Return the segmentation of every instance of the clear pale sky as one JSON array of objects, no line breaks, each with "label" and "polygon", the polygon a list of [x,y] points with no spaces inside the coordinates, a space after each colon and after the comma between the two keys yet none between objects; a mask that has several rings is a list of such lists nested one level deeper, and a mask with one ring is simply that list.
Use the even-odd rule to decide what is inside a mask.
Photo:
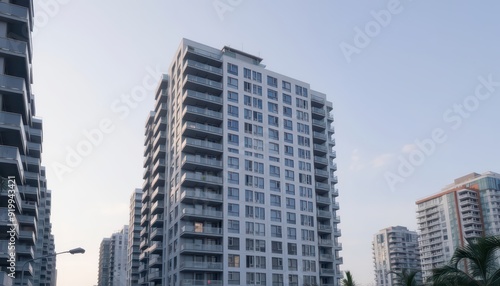
[{"label": "clear pale sky", "polygon": [[[47,168],[48,187],[53,191],[52,220],[57,252],[80,246],[88,251],[83,255],[62,255],[57,258],[58,285],[87,286],[97,284],[98,252],[100,241],[129,222],[129,197],[135,188],[142,186],[144,125],[147,114],[153,107],[152,77],[159,72],[165,72],[182,37],[220,48],[227,45],[261,57],[269,69],[310,83],[312,89],[326,93],[334,108],[341,222],[344,265],[341,270],[350,270],[361,285],[371,285],[374,279],[371,246],[372,234],[387,226],[402,225],[416,230],[415,200],[439,191],[456,178],[471,172],[499,171],[500,74],[498,1],[328,1],[209,0],[205,1],[45,0],[36,2],[37,30],[34,36],[34,87],[38,114],[44,121],[43,163]],[[144,99],[127,106],[123,98],[142,87],[149,92]],[[99,129],[107,132],[92,142],[87,139],[85,133]],[[86,151],[80,161],[71,153],[79,147]]]}]

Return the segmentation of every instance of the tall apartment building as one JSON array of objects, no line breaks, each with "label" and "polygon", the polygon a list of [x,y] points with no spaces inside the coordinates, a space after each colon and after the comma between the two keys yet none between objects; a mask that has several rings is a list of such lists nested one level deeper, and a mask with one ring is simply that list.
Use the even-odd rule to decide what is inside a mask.
[{"label": "tall apartment building", "polygon": [[334,153],[332,103],[326,100],[326,95],[310,89],[309,84],[265,69],[261,58],[227,47],[218,49],[183,39],[168,72],[158,86],[154,111],[148,117],[145,130],[144,177],[142,201],[140,273],[139,285],[189,286],[194,285],[329,285],[338,285],[342,275],[338,267],[342,262],[338,240],[340,235],[336,183]]},{"label": "tall apartment building", "polygon": [[[51,254],[55,254],[54,236],[52,234],[52,226],[50,218],[51,204],[51,191],[47,190],[46,192],[41,192],[39,208],[38,209],[39,216],[38,225],[38,237],[36,247],[36,257],[46,256],[50,256]],[[57,275],[55,267],[55,257],[49,257],[40,260],[36,260],[35,267],[35,273],[39,273],[34,278],[34,285],[45,286],[51,286],[56,285]]]},{"label": "tall apartment building", "polygon": [[417,201],[417,218],[419,230],[419,243],[423,276],[424,280],[431,276],[433,268],[440,267],[449,261],[455,249],[460,246],[464,246],[469,238],[474,238],[485,236],[500,235],[500,174],[492,172],[487,172],[482,174],[472,173],[454,180],[454,183],[447,186],[439,193]]},{"label": "tall apartment building", "polygon": [[[418,248],[418,239],[417,232],[408,230],[405,226],[394,226],[380,230],[374,237],[372,244],[374,260],[375,276],[375,281],[377,286],[387,286],[400,285],[401,281],[397,275],[392,272],[401,273],[408,270],[421,271],[420,266],[420,260]],[[417,280],[421,282],[421,275],[417,275]]]},{"label": "tall apartment building", "polygon": [[[48,193],[46,187],[45,170],[41,166],[42,120],[35,117],[35,100],[32,90],[32,43],[31,36],[34,13],[32,0],[8,0],[0,2],[0,179],[2,183],[0,194],[0,284],[5,285],[20,284],[23,271],[26,285],[53,285],[50,276],[55,273],[55,258],[48,259],[48,263],[40,261],[36,263],[29,261],[43,254],[53,254],[53,238],[50,234],[49,224],[45,225],[48,207],[44,201]],[[15,242],[15,251],[8,250],[9,242]],[[14,179],[15,186],[8,181],[9,176]],[[8,216],[12,212],[16,216]],[[44,225],[42,230],[40,223]]]},{"label": "tall apartment building", "polygon": [[126,224],[120,231],[115,233],[109,238],[104,238],[101,243],[100,250],[98,276],[98,286],[122,286],[127,284],[127,269],[128,247],[128,227]]},{"label": "tall apartment building", "polygon": [[129,207],[130,211],[129,227],[128,232],[127,267],[127,286],[134,286],[138,285],[139,274],[140,236],[141,209],[142,207],[142,189],[135,189],[130,199],[130,203]]}]

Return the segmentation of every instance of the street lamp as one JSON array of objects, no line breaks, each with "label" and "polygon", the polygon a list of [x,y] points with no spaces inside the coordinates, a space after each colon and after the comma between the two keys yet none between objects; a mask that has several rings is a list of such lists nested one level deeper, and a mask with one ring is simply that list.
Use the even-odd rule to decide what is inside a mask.
[{"label": "street lamp", "polygon": [[24,286],[24,269],[27,263],[32,262],[36,260],[42,259],[50,257],[54,257],[60,254],[68,253],[73,254],[81,254],[85,253],[85,249],[79,247],[77,248],[76,248],[61,252],[47,255],[43,256],[28,260],[24,262],[21,268],[22,273],[21,276],[21,286]]}]

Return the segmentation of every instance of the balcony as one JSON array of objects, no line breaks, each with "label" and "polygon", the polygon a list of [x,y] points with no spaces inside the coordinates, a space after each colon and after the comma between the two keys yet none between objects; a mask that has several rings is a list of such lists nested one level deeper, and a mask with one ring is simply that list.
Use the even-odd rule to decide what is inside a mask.
[{"label": "balcony", "polygon": [[[8,105],[11,112],[23,115],[23,122],[28,122],[28,111],[28,99],[26,86],[23,78],[0,74],[0,91],[3,95],[3,100],[5,105]],[[0,7],[0,15],[3,10]],[[4,2],[0,2],[0,4],[7,4]]]},{"label": "balcony", "polygon": [[319,169],[315,169],[315,176],[319,179],[328,179],[329,175],[328,171],[323,170]]},{"label": "balcony", "polygon": [[180,285],[183,286],[223,286],[223,281],[221,280],[199,280],[187,279],[183,279],[180,281]]},{"label": "balcony", "polygon": [[339,229],[334,229],[333,234],[335,237],[340,237],[341,235],[341,230]]},{"label": "balcony", "polygon": [[223,150],[223,148],[222,144],[210,141],[191,138],[185,138],[182,143],[182,147],[183,151],[196,153],[198,152],[202,152],[205,154],[221,154]]},{"label": "balcony", "polygon": [[335,269],[325,268],[320,268],[320,275],[323,276],[331,276],[335,275]]},{"label": "balcony", "polygon": [[222,228],[214,227],[200,226],[202,227],[196,226],[196,227],[192,225],[181,226],[181,235],[184,236],[189,236],[189,237],[202,235],[205,236],[222,236],[223,232]]},{"label": "balcony", "polygon": [[164,215],[162,214],[156,214],[151,217],[151,226],[157,226],[155,227],[162,226],[163,226]]},{"label": "balcony", "polygon": [[18,148],[9,146],[0,145],[0,175],[5,177],[10,176],[14,176],[17,180],[24,181],[24,170],[20,154]]},{"label": "balcony", "polygon": [[316,182],[315,185],[316,190],[322,190],[326,192],[327,192],[331,189],[330,188],[329,184],[325,183]]},{"label": "balcony", "polygon": [[158,200],[163,198],[165,194],[165,188],[163,187],[156,187],[152,194],[151,195],[151,201],[154,202]]},{"label": "balcony", "polygon": [[314,102],[319,103],[319,105],[324,105],[325,103],[325,99],[316,95],[311,95],[311,101]]},{"label": "balcony", "polygon": [[[333,240],[329,239],[323,239],[319,238],[318,241],[318,246],[328,247],[332,247],[334,245]],[[332,257],[333,259],[333,256]]]},{"label": "balcony", "polygon": [[184,172],[181,178],[181,183],[185,186],[195,187],[198,186],[210,186],[219,187],[223,184],[223,180],[222,177],[210,175],[201,174],[192,172]]},{"label": "balcony", "polygon": [[331,225],[327,224],[318,224],[318,232],[324,232],[328,233],[332,232],[333,229]]},{"label": "balcony", "polygon": [[152,241],[162,240],[163,236],[163,228],[159,227],[155,227],[157,228],[152,228],[151,231],[150,237]]},{"label": "balcony", "polygon": [[332,261],[334,260],[334,256],[332,254],[320,253],[319,256],[320,261]]},{"label": "balcony", "polygon": [[194,155],[186,154],[182,156],[182,160],[181,162],[183,169],[192,170],[199,170],[197,171],[204,170],[220,170],[220,172],[223,168],[223,164],[221,160],[215,159],[211,159],[197,155]]},{"label": "balcony", "polygon": [[16,216],[19,223],[23,225],[28,225],[28,226],[36,228],[37,227],[36,220],[34,216],[24,215],[18,215]]},{"label": "balcony", "polygon": [[197,76],[188,74],[184,79],[183,81],[183,85],[186,89],[190,89],[193,90],[200,92],[215,93],[221,93],[223,88],[223,86],[221,82],[220,82]]},{"label": "balcony", "polygon": [[330,219],[332,217],[332,213],[329,211],[321,210],[317,210],[317,216],[322,218],[326,218]]},{"label": "balcony", "polygon": [[222,219],[223,215],[222,211],[214,210],[201,209],[189,208],[183,208],[181,212],[181,217],[186,217],[201,218],[206,220],[209,219]]},{"label": "balcony", "polygon": [[167,133],[164,131],[160,131],[158,135],[154,137],[153,146],[155,148],[160,145],[164,145],[166,142]]},{"label": "balcony", "polygon": [[180,200],[183,201],[189,202],[198,201],[211,201],[220,203],[224,200],[222,194],[217,193],[213,192],[200,190],[192,189],[184,189],[181,193]]},{"label": "balcony", "polygon": [[146,251],[146,252],[153,253],[162,253],[162,245],[163,245],[161,241],[152,241],[151,245],[150,246]]},{"label": "balcony", "polygon": [[207,138],[217,139],[221,139],[223,135],[223,131],[222,128],[215,126],[203,124],[188,121],[183,125],[182,129],[182,133],[187,136],[190,137],[195,137],[204,135]]},{"label": "balcony", "polygon": [[183,253],[222,253],[223,251],[223,246],[221,245],[201,244],[187,243],[182,243],[180,247],[180,251]]},{"label": "balcony", "polygon": [[184,57],[189,59],[193,59],[200,62],[208,63],[215,66],[219,66],[222,64],[220,55],[207,51],[193,47],[189,46],[184,50]]},{"label": "balcony", "polygon": [[13,226],[16,233],[17,234],[19,234],[19,223],[16,217],[17,216],[9,216],[9,212],[7,207],[1,207],[0,210],[0,228],[3,233],[4,233],[11,230],[12,226]]},{"label": "balcony", "polygon": [[222,105],[223,101],[222,97],[216,96],[211,94],[199,92],[192,90],[187,89],[189,90],[186,90],[183,96],[184,102],[185,104],[194,105],[200,105],[205,106],[208,108],[219,109]]},{"label": "balcony", "polygon": [[337,202],[333,202],[332,207],[333,210],[339,210],[339,203]]},{"label": "balcony", "polygon": [[27,143],[25,131],[22,118],[20,114],[12,113],[8,112],[0,111],[0,135],[2,136],[3,144],[10,146],[18,146],[24,155]]},{"label": "balcony", "polygon": [[314,160],[315,166],[317,166],[319,168],[323,168],[327,166],[328,166],[328,159],[324,157],[314,156]]},{"label": "balcony", "polygon": [[327,196],[321,196],[317,195],[316,198],[316,202],[319,204],[328,205],[332,203],[332,200]]},{"label": "balcony", "polygon": [[219,124],[223,121],[223,116],[221,112],[189,105],[184,107],[183,111],[182,116],[185,120],[195,122],[204,122],[210,124]]},{"label": "balcony", "polygon": [[313,132],[313,141],[316,143],[323,143],[327,141],[327,136],[326,134],[314,131]]},{"label": "balcony", "polygon": [[154,188],[162,186],[164,186],[165,182],[165,174],[163,173],[160,173],[156,174],[152,181],[152,185]]},{"label": "balcony", "polygon": [[312,114],[313,118],[321,118],[325,117],[326,113],[324,109],[323,108],[311,107]]},{"label": "balcony", "polygon": [[325,144],[313,144],[313,150],[315,153],[315,155],[319,155],[323,156],[327,154],[328,150]]},{"label": "balcony", "polygon": [[222,271],[223,267],[223,266],[222,262],[206,262],[188,261],[184,261],[180,263],[180,271],[187,270],[210,271]]},{"label": "balcony", "polygon": [[151,214],[154,214],[163,213],[164,209],[164,204],[163,200],[159,200],[161,201],[157,201],[151,205]]},{"label": "balcony", "polygon": [[326,122],[323,120],[312,119],[312,122],[313,128],[317,127],[317,129],[322,130],[324,130],[326,127]]},{"label": "balcony", "polygon": [[33,201],[27,201],[23,200],[22,203],[22,205],[23,213],[27,214],[28,213],[37,217],[38,217],[38,209],[37,202]]},{"label": "balcony", "polygon": [[19,232],[19,239],[25,241],[27,241],[28,244],[34,244],[36,240],[36,237],[34,231],[26,230],[22,230],[20,231]]},{"label": "balcony", "polygon": [[216,67],[206,64],[198,62],[194,60],[188,60],[190,59],[186,60],[184,64],[183,69],[190,74],[195,74],[212,79],[218,80],[222,79],[223,72],[221,68]]}]

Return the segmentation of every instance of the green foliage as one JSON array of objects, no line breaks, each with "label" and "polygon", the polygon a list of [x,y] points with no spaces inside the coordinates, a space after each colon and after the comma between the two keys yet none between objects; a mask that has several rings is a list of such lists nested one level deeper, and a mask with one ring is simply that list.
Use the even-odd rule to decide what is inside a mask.
[{"label": "green foliage", "polygon": [[356,286],[356,284],[354,280],[353,279],[352,275],[350,271],[346,271],[345,274],[346,277],[341,281],[342,285],[343,286]]}]

